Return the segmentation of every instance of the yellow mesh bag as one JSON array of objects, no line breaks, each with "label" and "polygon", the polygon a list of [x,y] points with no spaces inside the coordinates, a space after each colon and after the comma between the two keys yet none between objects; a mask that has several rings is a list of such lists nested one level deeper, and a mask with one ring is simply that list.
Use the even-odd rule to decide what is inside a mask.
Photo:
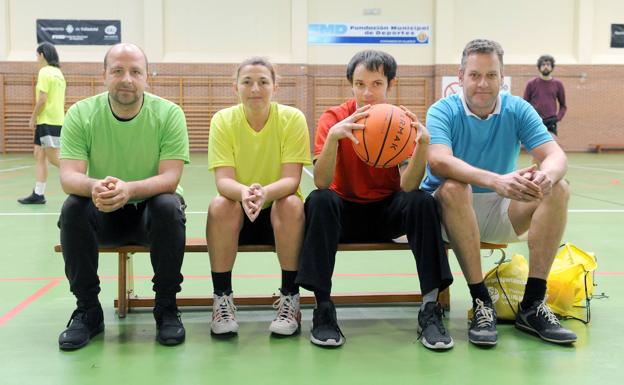
[{"label": "yellow mesh bag", "polygon": [[[592,272],[598,267],[595,256],[570,243],[566,243],[561,247],[554,260],[547,282],[546,302],[556,315],[566,318],[573,318],[588,324],[591,318],[590,307],[590,301],[593,294],[594,282]],[[526,258],[519,254],[515,254],[507,261],[504,256],[497,262],[495,267],[486,273],[484,281],[496,310],[498,320],[514,321],[518,307],[523,298],[529,267]],[[472,319],[472,309],[468,310],[468,319]]]},{"label": "yellow mesh bag", "polygon": [[547,303],[558,316],[574,318],[582,321],[588,324],[591,316],[590,311],[589,302],[593,294],[594,285],[592,272],[597,268],[597,264],[595,256],[570,243],[566,243],[559,251],[555,258],[548,278]]}]

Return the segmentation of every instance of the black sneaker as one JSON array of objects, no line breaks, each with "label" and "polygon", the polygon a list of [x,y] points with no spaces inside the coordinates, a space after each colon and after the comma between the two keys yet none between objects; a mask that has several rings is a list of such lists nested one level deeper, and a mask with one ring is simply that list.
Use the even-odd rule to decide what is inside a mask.
[{"label": "black sneaker", "polygon": [[419,338],[422,344],[426,347],[433,350],[447,350],[453,347],[454,343],[448,332],[446,330],[442,321],[443,311],[438,303],[429,302],[420,308],[418,316],[418,328]]},{"label": "black sneaker", "polygon": [[36,194],[33,189],[33,192],[29,196],[16,200],[21,204],[45,204],[46,202],[45,196],[43,195]]},{"label": "black sneaker", "polygon": [[570,330],[566,329],[562,327],[557,317],[547,305],[544,300],[539,301],[535,301],[531,307],[522,310],[520,304],[516,318],[515,327],[523,331],[535,334],[546,341],[558,344],[569,344],[574,343],[577,339],[576,334]]},{"label": "black sneaker", "polygon": [[332,301],[329,301],[318,304],[313,313],[313,324],[310,338],[312,343],[320,346],[329,347],[337,347],[342,345],[345,343],[346,339],[338,326],[335,307]]},{"label": "black sneaker", "polygon": [[185,341],[185,330],[181,320],[180,313],[177,308],[167,308],[156,306],[153,311],[156,322],[157,330],[157,334],[156,338],[159,343],[166,346],[175,346]]},{"label": "black sneaker", "polygon": [[479,299],[475,299],[476,307],[473,308],[473,315],[468,332],[468,337],[470,342],[477,345],[492,346],[496,345],[497,341],[497,335],[496,324],[497,318],[496,311],[491,302],[484,302]]},{"label": "black sneaker", "polygon": [[73,312],[67,325],[67,329],[62,332],[59,337],[59,348],[63,350],[73,350],[78,349],[84,346],[95,336],[104,330],[103,313],[102,308],[98,306],[87,310],[79,308]]}]

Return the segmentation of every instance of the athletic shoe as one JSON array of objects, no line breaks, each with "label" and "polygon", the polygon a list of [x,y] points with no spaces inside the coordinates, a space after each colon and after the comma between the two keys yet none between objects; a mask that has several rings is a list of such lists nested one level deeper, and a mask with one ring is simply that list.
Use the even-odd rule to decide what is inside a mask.
[{"label": "athletic shoe", "polygon": [[33,192],[29,196],[16,200],[21,204],[45,204],[46,202],[45,196],[43,195],[36,194],[33,189]]},{"label": "athletic shoe", "polygon": [[492,346],[497,344],[497,334],[496,325],[497,317],[496,312],[491,302],[484,302],[479,299],[475,299],[476,307],[473,308],[473,316],[468,333],[469,342],[478,345]]},{"label": "athletic shoe", "polygon": [[516,318],[515,327],[523,331],[535,334],[546,341],[558,344],[572,344],[578,339],[575,333],[561,326],[559,320],[545,302],[545,300],[535,301],[528,309],[521,309],[520,305]]},{"label": "athletic shoe", "polygon": [[239,326],[236,320],[236,308],[233,302],[233,296],[231,292],[229,295],[220,295],[214,294],[213,301],[213,309],[211,325],[211,332],[218,335],[225,334],[234,334],[238,332]]},{"label": "athletic shoe", "polygon": [[453,347],[454,344],[452,339],[444,327],[442,319],[443,315],[443,311],[439,304],[434,302],[429,302],[422,306],[421,307],[418,316],[418,336],[422,344],[426,347],[433,350],[447,350]]},{"label": "athletic shoe", "polygon": [[72,314],[64,331],[59,336],[59,348],[63,350],[75,350],[87,345],[92,338],[104,330],[103,313],[101,306],[97,306],[87,309],[77,308]]},{"label": "athletic shoe", "polygon": [[185,329],[181,320],[180,313],[177,308],[178,307],[170,308],[156,306],[153,311],[154,317],[156,321],[157,333],[156,338],[159,343],[166,346],[175,346],[185,341]]},{"label": "athletic shoe", "polygon": [[277,309],[277,313],[275,318],[271,323],[269,330],[273,333],[281,335],[292,335],[299,331],[301,322],[300,301],[300,294],[286,295],[280,292],[280,298],[273,303],[273,308]]},{"label": "athletic shoe", "polygon": [[335,307],[332,301],[328,301],[326,302],[321,302],[313,312],[313,325],[310,338],[312,343],[320,346],[331,347],[337,347],[342,345],[345,343],[346,339],[338,326]]}]

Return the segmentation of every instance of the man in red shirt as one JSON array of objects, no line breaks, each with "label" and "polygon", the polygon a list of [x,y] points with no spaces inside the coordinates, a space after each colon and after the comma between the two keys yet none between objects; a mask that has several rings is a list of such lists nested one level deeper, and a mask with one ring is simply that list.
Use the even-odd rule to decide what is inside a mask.
[{"label": "man in red shirt", "polygon": [[347,77],[352,87],[354,98],[328,110],[320,117],[316,132],[314,151],[314,183],[319,188],[309,195],[305,202],[306,225],[300,260],[300,267],[296,283],[314,293],[316,298],[311,339],[314,344],[325,346],[340,346],[346,341],[337,323],[336,310],[330,297],[337,247],[339,243],[360,242],[386,242],[402,235],[407,235],[408,242],[415,257],[424,299],[418,317],[418,328],[420,341],[429,349],[450,349],[454,344],[442,322],[442,310],[437,301],[438,294],[452,283],[452,276],[444,249],[440,231],[440,221],[435,201],[431,196],[418,189],[425,171],[429,134],[413,113],[405,110],[413,121],[412,125],[417,132],[415,149],[410,159],[393,168],[376,168],[369,166],[359,159],[353,148],[352,142],[358,142],[351,131],[363,129],[365,125],[354,123],[367,115],[371,104],[387,103],[387,96],[396,75],[397,65],[393,57],[384,52],[368,50],[357,53],[347,66]]},{"label": "man in red shirt", "polygon": [[557,129],[557,123],[562,120],[567,110],[564,87],[561,81],[552,77],[552,72],[555,67],[555,59],[550,55],[541,55],[537,61],[537,65],[540,75],[527,83],[524,94],[524,99],[530,103],[536,110],[542,119],[545,126],[556,140],[558,134]]}]

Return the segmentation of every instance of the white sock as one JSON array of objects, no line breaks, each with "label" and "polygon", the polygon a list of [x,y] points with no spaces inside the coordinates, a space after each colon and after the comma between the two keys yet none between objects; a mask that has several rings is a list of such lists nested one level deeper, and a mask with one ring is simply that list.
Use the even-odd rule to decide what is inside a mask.
[{"label": "white sock", "polygon": [[439,290],[438,289],[434,289],[429,292],[423,295],[422,300],[422,306],[430,302],[434,302],[433,303],[437,302],[437,299]]},{"label": "white sock", "polygon": [[44,195],[46,184],[46,182],[36,182],[34,192],[38,195]]}]

